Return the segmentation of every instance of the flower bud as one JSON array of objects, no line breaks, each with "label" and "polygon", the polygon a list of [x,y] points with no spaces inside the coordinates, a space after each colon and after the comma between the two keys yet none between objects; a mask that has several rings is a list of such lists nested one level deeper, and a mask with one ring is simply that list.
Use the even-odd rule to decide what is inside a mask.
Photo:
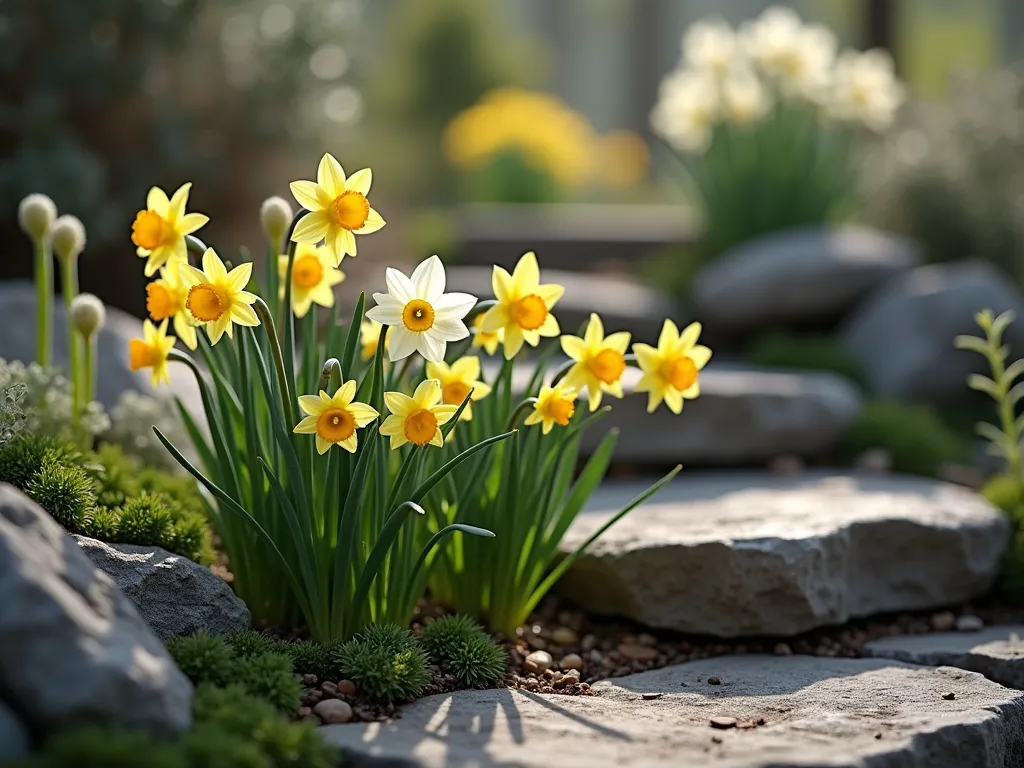
[{"label": "flower bud", "polygon": [[293,212],[288,202],[280,197],[274,196],[265,200],[261,207],[260,216],[263,229],[269,240],[276,245],[280,245],[285,233],[293,218]]},{"label": "flower bud", "polygon": [[42,194],[34,193],[25,197],[19,205],[18,216],[21,229],[34,240],[38,242],[46,236],[57,215],[56,206],[51,198]]},{"label": "flower bud", "polygon": [[82,293],[75,297],[71,304],[70,310],[72,321],[79,332],[88,339],[102,327],[105,321],[105,306],[99,298],[92,294]]},{"label": "flower bud", "polygon": [[70,215],[61,215],[54,223],[51,232],[51,242],[55,254],[64,261],[69,261],[76,258],[84,249],[86,241],[86,233],[83,224],[77,217]]}]

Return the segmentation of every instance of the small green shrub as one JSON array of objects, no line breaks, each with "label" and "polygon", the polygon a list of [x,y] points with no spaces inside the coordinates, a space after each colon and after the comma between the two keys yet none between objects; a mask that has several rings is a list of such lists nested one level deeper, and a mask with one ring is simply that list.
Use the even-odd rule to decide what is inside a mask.
[{"label": "small green shrub", "polygon": [[883,448],[891,455],[893,469],[898,472],[936,478],[942,464],[963,462],[969,459],[970,446],[948,428],[932,407],[925,405],[914,405],[891,401],[877,401],[866,404],[848,431],[843,442],[842,451],[849,460],[869,449]]},{"label": "small green shrub", "polygon": [[470,617],[457,614],[442,617],[431,622],[423,630],[420,641],[429,656],[437,662],[445,672],[454,675],[461,687],[482,688],[494,684],[503,677],[508,659],[505,650],[486,634],[480,624]]},{"label": "small green shrub", "polygon": [[116,541],[120,543],[143,545],[154,545],[163,546],[171,541],[173,534],[173,526],[171,516],[163,499],[157,496],[143,495],[128,499],[121,508]]},{"label": "small green shrub", "polygon": [[156,741],[152,736],[142,732],[123,732],[106,728],[86,727],[69,730],[58,734],[48,741],[42,751],[26,759],[5,765],[10,768],[193,768],[176,744]]},{"label": "small green shrub", "polygon": [[254,657],[235,659],[230,671],[230,679],[244,687],[251,695],[267,701],[278,710],[284,712],[294,711],[300,705],[302,693],[301,683],[294,671],[290,657],[280,653],[265,653]]},{"label": "small green shrub", "polygon": [[249,658],[273,652],[280,651],[278,646],[283,645],[274,638],[262,632],[254,630],[246,630],[229,633],[222,638],[227,644],[236,658],[241,659]]},{"label": "small green shrub", "polygon": [[118,530],[120,519],[117,513],[113,510],[103,507],[98,507],[90,524],[88,536],[95,539],[106,542],[114,542],[118,541]]},{"label": "small green shrub", "polygon": [[232,680],[231,676],[234,666],[234,659],[230,648],[220,639],[203,631],[191,636],[170,638],[166,643],[167,649],[178,667],[190,680],[195,685],[210,683],[216,685],[224,685]]},{"label": "small green shrub", "polygon": [[183,737],[181,745],[186,756],[190,768],[273,768],[273,763],[268,755],[259,746],[243,736],[229,733],[214,725],[203,723],[199,723]]},{"label": "small green shrub", "polygon": [[73,456],[73,450],[70,445],[54,438],[27,433],[23,433],[14,439],[0,444],[0,482],[9,483],[23,492],[42,469],[45,458],[60,455]]},{"label": "small green shrub", "polygon": [[295,672],[303,675],[308,674],[314,675],[321,681],[335,681],[340,679],[340,672],[337,660],[338,651],[341,644],[338,640],[329,643],[306,642],[280,643],[276,650],[287,655],[291,658]]},{"label": "small green shrub", "polygon": [[358,635],[338,647],[337,660],[341,673],[356,684],[361,694],[377,701],[399,701],[419,695],[428,681],[425,652],[408,631],[394,625],[369,625]]},{"label": "small green shrub", "polygon": [[762,335],[756,339],[749,351],[750,360],[758,366],[786,368],[801,370],[817,370],[838,373],[862,386],[866,383],[864,373],[859,363],[844,351],[834,339],[826,335],[808,334],[793,334],[781,332],[770,332]]},{"label": "small green shrub", "polygon": [[96,509],[96,501],[93,485],[85,470],[75,464],[66,461],[58,454],[51,451],[44,458],[42,467],[25,489],[25,493],[42,507],[67,531],[87,535]]}]

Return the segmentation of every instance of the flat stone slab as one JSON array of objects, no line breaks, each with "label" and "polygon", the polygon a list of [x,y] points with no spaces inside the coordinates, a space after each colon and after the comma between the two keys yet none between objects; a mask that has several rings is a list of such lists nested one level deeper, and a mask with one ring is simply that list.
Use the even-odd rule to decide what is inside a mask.
[{"label": "flat stone slab", "polygon": [[[670,485],[609,529],[564,575],[557,589],[590,611],[625,616],[650,626],[718,636],[789,635],[873,614],[932,608],[966,601],[986,591],[994,582],[1009,535],[1009,525],[1003,513],[966,488],[918,477],[837,475],[814,471],[791,477],[752,472],[692,473],[685,471]],[[570,553],[626,503],[646,488],[645,482],[602,485],[566,533],[561,550]]]},{"label": "flat stone slab", "polygon": [[[319,733],[343,749],[349,765],[438,768],[445,766],[516,766],[520,768],[604,768],[709,765],[724,768],[778,768],[820,766],[860,768],[1009,768],[1024,759],[1024,696],[974,673],[952,668],[924,668],[887,660],[757,656],[731,656],[698,661],[598,683],[595,696],[553,696],[508,690],[466,691],[423,698],[404,708],[400,719],[391,722],[326,726]],[[734,719],[740,727],[712,728],[711,718]],[[721,678],[721,685],[711,686],[706,681],[711,675]]]},{"label": "flat stone slab", "polygon": [[1008,687],[1024,690],[1024,630],[1024,625],[988,627],[976,632],[959,632],[887,637],[866,644],[860,649],[864,656],[894,659],[912,663],[933,666],[950,666],[977,672],[994,681]]}]

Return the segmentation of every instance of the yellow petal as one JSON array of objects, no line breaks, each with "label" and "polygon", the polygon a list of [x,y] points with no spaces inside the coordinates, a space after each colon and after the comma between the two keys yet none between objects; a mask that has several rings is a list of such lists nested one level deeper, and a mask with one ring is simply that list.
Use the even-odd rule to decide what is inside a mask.
[{"label": "yellow petal", "polygon": [[183,215],[176,225],[177,230],[182,236],[191,234],[204,226],[209,221],[209,217],[203,214],[195,212]]},{"label": "yellow petal", "polygon": [[512,275],[512,279],[518,291],[522,293],[534,293],[539,283],[539,269],[535,254],[531,251],[524,254],[518,262]]},{"label": "yellow petal", "polygon": [[260,323],[258,316],[251,306],[243,304],[233,304],[230,314],[230,321],[243,326],[252,327],[258,326]]},{"label": "yellow petal", "polygon": [[584,341],[588,347],[594,347],[599,346],[604,337],[604,331],[603,324],[600,318],[596,313],[591,313],[584,337]]},{"label": "yellow petal", "polygon": [[[503,304],[509,302],[512,298],[514,287],[512,276],[502,267],[494,265],[492,275],[492,289],[498,302]],[[486,324],[483,329],[488,330]],[[488,311],[489,315],[493,309]],[[485,325],[487,321],[485,318]]]},{"label": "yellow petal", "polygon": [[504,328],[509,322],[509,315],[506,307],[501,305],[496,305],[487,310],[482,319],[480,329],[483,333],[496,333]]},{"label": "yellow petal", "polygon": [[631,336],[629,332],[620,331],[607,336],[604,340],[604,346],[620,353],[625,354],[629,346]]},{"label": "yellow petal", "polygon": [[169,202],[166,193],[158,187],[152,187],[149,191],[146,202],[147,208],[166,218],[169,210]]},{"label": "yellow petal", "polygon": [[303,418],[293,429],[293,433],[304,434],[315,434],[316,432],[317,417],[311,415]]},{"label": "yellow petal", "polygon": [[712,352],[710,348],[702,345],[696,345],[690,349],[687,355],[694,363],[699,370],[705,366],[712,356]]},{"label": "yellow petal", "polygon": [[357,447],[358,438],[356,433],[354,433],[349,437],[337,444],[350,453],[354,453]]},{"label": "yellow petal", "polygon": [[563,295],[565,290],[564,286],[556,284],[547,284],[538,286],[536,293],[544,302],[549,311],[553,306]]},{"label": "yellow petal", "polygon": [[439,402],[441,398],[441,388],[439,382],[435,379],[427,379],[419,384],[414,392],[413,399],[418,407],[425,408],[432,406]]},{"label": "yellow petal", "polygon": [[341,165],[331,154],[327,153],[322,157],[318,169],[317,182],[327,193],[333,199],[341,195],[345,190],[345,173]]},{"label": "yellow petal", "polygon": [[233,269],[226,276],[226,280],[232,291],[242,291],[249,282],[251,278],[252,268],[252,262],[244,262]]},{"label": "yellow petal", "polygon": [[577,336],[563,335],[560,339],[561,346],[566,355],[572,359],[578,361],[582,358],[585,350],[585,342]]},{"label": "yellow petal", "polygon": [[375,209],[370,208],[362,227],[354,231],[357,235],[370,234],[383,228],[387,224],[382,217]]},{"label": "yellow petal", "polygon": [[665,319],[658,341],[658,348],[664,351],[672,347],[678,342],[679,336],[679,332],[675,323],[670,319]]},{"label": "yellow petal", "polygon": [[184,184],[176,190],[169,202],[169,214],[175,219],[179,219],[183,217],[188,198],[192,184],[190,182]]},{"label": "yellow petal", "polygon": [[418,407],[414,400],[403,393],[397,392],[385,392],[384,397],[385,403],[390,413],[403,419],[413,410]]},{"label": "yellow petal", "polygon": [[314,182],[306,180],[290,182],[290,189],[296,201],[304,208],[310,211],[318,211],[326,208],[333,202],[326,191]]},{"label": "yellow petal", "polygon": [[363,403],[354,402],[349,405],[348,409],[353,416],[358,427],[364,427],[379,416],[378,412],[373,408]]},{"label": "yellow petal", "polygon": [[372,181],[372,169],[365,168],[353,173],[345,182],[345,188],[359,193],[365,196],[369,193]]},{"label": "yellow petal", "polygon": [[211,281],[220,281],[227,279],[227,272],[224,264],[213,248],[207,248],[202,258],[203,271]]},{"label": "yellow petal", "polygon": [[329,450],[331,443],[325,439],[318,433],[315,438],[317,452],[321,455],[325,454]]},{"label": "yellow petal", "polygon": [[325,211],[313,211],[302,217],[294,229],[291,239],[296,242],[316,243],[324,239],[328,234],[330,223],[328,216]]},{"label": "yellow petal", "polygon": [[504,344],[504,355],[506,359],[513,359],[523,346],[524,338],[521,328],[517,325],[513,324],[506,328]]},{"label": "yellow petal", "polygon": [[335,393],[331,399],[334,406],[343,408],[347,408],[354,398],[356,393],[356,383],[353,379],[344,383]]},{"label": "yellow petal", "polygon": [[680,335],[678,346],[680,352],[684,353],[690,350],[696,344],[702,329],[700,322],[693,322],[684,329]]},{"label": "yellow petal", "polygon": [[316,395],[301,395],[298,399],[299,405],[303,412],[312,417],[320,416],[325,411],[325,406],[320,397]]}]

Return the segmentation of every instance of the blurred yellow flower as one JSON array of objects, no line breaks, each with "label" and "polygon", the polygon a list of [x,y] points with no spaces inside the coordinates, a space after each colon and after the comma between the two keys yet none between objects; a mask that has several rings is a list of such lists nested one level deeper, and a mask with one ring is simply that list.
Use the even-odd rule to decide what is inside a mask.
[{"label": "blurred yellow flower", "polygon": [[152,187],[147,196],[147,209],[138,212],[132,226],[132,241],[137,247],[137,254],[146,259],[145,276],[152,276],[159,268],[172,259],[182,262],[187,261],[187,252],[185,236],[194,233],[209,221],[208,217],[199,213],[184,213],[192,183],[186,183],[179,188],[169,200],[165,192],[157,187]]},{"label": "blurred yellow flower", "polygon": [[211,344],[216,344],[225,333],[231,338],[233,323],[245,326],[259,326],[259,319],[251,306],[258,296],[243,290],[251,278],[252,262],[246,262],[227,272],[225,265],[212,248],[207,248],[202,260],[203,267],[202,271],[186,263],[180,266],[182,281],[189,289],[185,307],[196,321],[205,324]]},{"label": "blurred yellow flower", "polygon": [[529,251],[521,257],[511,275],[502,267],[494,265],[491,285],[498,303],[487,311],[481,323],[481,330],[489,334],[504,331],[504,352],[506,359],[511,359],[518,353],[524,342],[536,347],[541,337],[554,337],[560,333],[560,327],[551,310],[564,293],[564,287],[556,284],[540,285],[539,280],[539,269],[535,254]]},{"label": "blurred yellow flower", "polygon": [[[481,366],[479,358],[467,356],[459,359],[450,366],[443,362],[429,362],[426,366],[427,378],[438,380],[442,391],[442,401],[446,404],[460,406],[470,392],[472,401],[478,401],[491,393],[491,387],[480,379]],[[460,419],[468,422],[472,417],[472,405],[468,403]]]},{"label": "blurred yellow flower", "polygon": [[400,392],[387,392],[383,395],[390,414],[380,427],[380,434],[390,437],[390,448],[396,449],[409,442],[419,447],[428,444],[439,447],[444,444],[440,426],[451,420],[457,410],[457,406],[441,403],[442,391],[440,383],[435,379],[427,379],[418,386],[412,398]]},{"label": "blurred yellow flower", "polygon": [[292,182],[290,188],[297,202],[309,211],[297,224],[291,236],[292,241],[316,244],[323,239],[334,260],[333,266],[339,266],[345,255],[356,256],[357,250],[355,234],[370,234],[384,227],[386,222],[370,205],[367,198],[372,180],[372,171],[368,168],[360,170],[347,177],[340,163],[330,154],[325,154],[319,164],[316,182],[303,180]]},{"label": "blurred yellow flower", "polygon": [[594,412],[600,404],[604,391],[618,398],[623,398],[621,378],[626,367],[625,354],[631,338],[629,332],[618,332],[605,336],[602,322],[597,314],[592,313],[583,338],[567,335],[561,337],[562,350],[576,362],[565,377],[565,384],[578,388],[585,385],[588,391],[590,410]]},{"label": "blurred yellow flower", "polygon": [[[370,360],[376,353],[382,324],[375,320],[369,319],[364,319],[360,326],[361,356],[363,360]],[[385,351],[389,346],[392,329],[390,326],[385,336]]]},{"label": "blurred yellow flower", "polygon": [[294,434],[314,434],[317,452],[322,455],[327,452],[331,446],[336,444],[352,454],[357,448],[357,428],[364,427],[378,417],[378,412],[367,404],[353,401],[357,387],[355,380],[346,381],[331,397],[326,391],[321,390],[318,395],[303,395],[298,398],[299,406],[306,415],[293,429]]},{"label": "blurred yellow flower", "polygon": [[[344,274],[334,266],[333,257],[326,247],[319,247],[306,243],[299,243],[296,248],[292,273],[292,305],[294,314],[300,318],[305,316],[313,303],[326,307],[333,307],[335,300],[333,287],[345,279]],[[286,278],[288,263],[288,255],[280,255],[278,267],[281,278]],[[285,287],[282,285],[279,291],[279,298],[284,299]]]},{"label": "blurred yellow flower", "polygon": [[156,323],[169,318],[173,318],[173,326],[178,338],[191,350],[197,349],[197,336],[195,322],[186,308],[189,289],[183,282],[180,276],[181,263],[176,261],[168,264],[160,270],[160,277],[147,284],[146,289],[147,296],[146,307],[150,317]]},{"label": "blurred yellow flower", "polygon": [[171,382],[167,368],[168,356],[175,343],[176,337],[166,335],[168,322],[165,318],[158,328],[148,319],[144,321],[142,339],[129,339],[129,364],[131,372],[146,368],[152,368],[152,384],[157,387],[161,381],[167,383]]},{"label": "blurred yellow flower", "polygon": [[634,389],[638,392],[649,392],[647,412],[653,412],[663,400],[676,415],[681,411],[684,399],[695,399],[700,393],[698,375],[711,357],[711,350],[707,347],[696,343],[701,331],[701,323],[691,323],[680,333],[674,322],[666,318],[656,348],[642,343],[633,344],[633,351],[644,374]]},{"label": "blurred yellow flower", "polygon": [[542,387],[533,410],[525,420],[525,425],[533,425],[541,422],[543,434],[548,434],[556,423],[562,426],[567,426],[575,412],[575,404],[578,391],[562,382],[554,387],[546,386]]},{"label": "blurred yellow flower", "polygon": [[482,330],[482,322],[486,313],[479,313],[473,320],[471,331],[472,335],[472,346],[482,348],[490,355],[494,355],[497,351],[498,345],[502,343],[504,339],[504,330],[500,329],[495,332],[486,332]]},{"label": "blurred yellow flower", "polygon": [[626,130],[609,132],[596,140],[594,151],[596,160],[594,166],[598,181],[608,187],[624,189],[631,187],[642,181],[647,174],[649,162],[649,151],[647,145],[636,133]]}]

